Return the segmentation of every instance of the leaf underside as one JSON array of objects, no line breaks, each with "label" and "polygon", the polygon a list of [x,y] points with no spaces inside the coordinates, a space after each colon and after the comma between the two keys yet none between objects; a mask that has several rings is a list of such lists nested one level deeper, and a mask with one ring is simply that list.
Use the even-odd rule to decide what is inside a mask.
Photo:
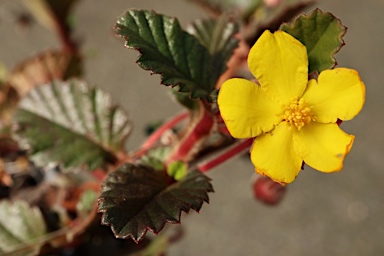
[{"label": "leaf underside", "polygon": [[[210,101],[210,93],[214,90],[216,82],[220,73],[213,64],[214,63],[207,49],[201,45],[195,37],[182,30],[177,19],[143,10],[129,10],[118,19],[115,25],[115,30],[118,36],[125,40],[125,45],[129,48],[137,50],[141,53],[137,62],[139,66],[154,73],[161,75],[161,83],[168,86],[178,86],[178,92],[188,92],[192,98],[203,98]],[[219,70],[222,70],[220,65]]]},{"label": "leaf underside", "polygon": [[330,13],[325,13],[318,9],[317,9],[308,15],[301,15],[289,25],[284,23],[281,27],[281,30],[285,31],[293,36],[306,46],[308,54],[309,64],[309,74],[315,71],[320,72],[324,70],[333,68],[337,63],[334,56],[341,48],[344,44],[343,37],[346,32],[346,27],[341,24],[341,21]]},{"label": "leaf underside", "polygon": [[16,133],[22,143],[26,144],[31,150],[35,161],[45,164],[49,162],[56,161],[67,167],[76,167],[87,165],[90,170],[100,167],[104,167],[106,163],[116,163],[117,155],[122,149],[125,141],[131,130],[130,122],[124,112],[116,106],[112,105],[110,96],[101,90],[88,88],[85,83],[77,80],[66,82],[56,81],[48,85],[37,87],[22,100],[15,116],[17,127]]},{"label": "leaf underside", "polygon": [[188,213],[190,209],[197,211],[201,209],[203,202],[209,202],[208,192],[214,192],[210,183],[210,179],[201,173],[196,171],[188,173],[184,178],[168,187],[166,179],[170,179],[163,172],[154,170],[147,167],[134,165],[129,163],[125,164],[109,175],[103,184],[102,192],[99,198],[99,212],[103,212],[102,224],[111,226],[112,230],[117,238],[131,238],[136,242],[141,241],[148,230],[157,233],[162,230],[166,222],[173,223],[179,223],[180,219],[181,211]]},{"label": "leaf underside", "polygon": [[12,253],[12,255],[22,255],[26,256],[33,255],[37,255],[42,244],[37,242],[36,239],[43,237],[46,233],[46,228],[42,214],[38,208],[32,208],[26,203],[22,201],[18,201],[11,203],[6,200],[0,201],[0,253]]}]

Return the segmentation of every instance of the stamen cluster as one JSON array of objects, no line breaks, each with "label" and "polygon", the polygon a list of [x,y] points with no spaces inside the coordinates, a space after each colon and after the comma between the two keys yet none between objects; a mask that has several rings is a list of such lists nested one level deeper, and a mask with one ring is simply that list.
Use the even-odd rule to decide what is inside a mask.
[{"label": "stamen cluster", "polygon": [[286,107],[285,106],[285,110],[283,114],[283,120],[287,122],[292,126],[294,126],[299,130],[306,124],[310,123],[311,121],[315,121],[316,119],[313,115],[312,110],[313,106],[309,106],[307,102],[302,98],[299,100],[295,99],[291,101],[290,105]]}]

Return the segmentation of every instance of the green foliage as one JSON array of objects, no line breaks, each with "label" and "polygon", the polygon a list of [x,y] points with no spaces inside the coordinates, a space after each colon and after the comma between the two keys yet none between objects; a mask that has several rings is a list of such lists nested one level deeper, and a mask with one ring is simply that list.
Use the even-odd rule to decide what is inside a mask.
[{"label": "green foliage", "polygon": [[81,216],[79,217],[85,218],[94,208],[95,204],[97,200],[98,195],[94,190],[90,189],[86,190],[82,193],[78,202],[76,205],[76,207],[77,213]]},{"label": "green foliage", "polygon": [[117,35],[125,39],[127,47],[137,50],[141,53],[137,63],[144,69],[157,74],[161,74],[161,82],[165,85],[178,86],[180,92],[188,92],[192,98],[203,98],[211,102],[210,93],[214,90],[216,82],[225,68],[223,68],[224,63],[217,64],[217,59],[209,53],[207,49],[199,43],[195,37],[182,30],[177,19],[154,13],[154,12],[138,10],[128,10],[125,14],[120,17],[116,23],[115,28]]},{"label": "green foliage", "polygon": [[172,92],[176,100],[184,107],[191,111],[195,111],[199,109],[200,105],[200,103],[198,99],[191,99],[189,93],[183,92],[179,92],[179,86],[176,86],[172,88]]},{"label": "green foliage", "polygon": [[214,20],[213,19],[207,20],[198,20],[194,22],[190,32],[196,37],[203,46],[207,48],[209,52],[212,57],[212,64],[217,67],[215,71],[219,74],[211,74],[218,77],[227,69],[226,64],[227,62],[233,54],[234,49],[238,47],[239,40],[233,36],[240,31],[236,23],[230,22],[228,18],[223,16],[218,19]]},{"label": "green foliage", "polygon": [[144,165],[159,171],[163,171],[165,168],[164,163],[165,159],[168,155],[170,152],[170,148],[161,146],[162,147],[159,147],[153,148],[140,158],[139,163],[142,165]]},{"label": "green foliage", "polygon": [[167,171],[168,175],[172,177],[176,180],[179,180],[183,178],[187,173],[187,166],[184,162],[180,161],[176,161],[168,165]]},{"label": "green foliage", "polygon": [[320,73],[322,70],[333,68],[337,63],[334,56],[341,48],[344,44],[342,37],[346,34],[346,28],[340,23],[342,22],[330,13],[323,13],[321,10],[317,9],[308,15],[301,15],[289,25],[284,23],[281,27],[281,30],[285,31],[293,36],[301,42],[307,47],[309,62],[309,73],[316,71]]},{"label": "green foliage", "polygon": [[26,97],[22,100],[14,118],[18,128],[16,132],[22,142],[26,142],[37,161],[48,162],[57,161],[67,167],[75,167],[86,165],[91,169],[102,167],[107,163],[116,163],[118,154],[123,149],[123,145],[131,129],[130,123],[124,112],[116,106],[113,106],[109,95],[99,89],[89,89],[84,82],[73,80],[69,82],[56,81],[48,85],[38,86]]},{"label": "green foliage", "polygon": [[0,203],[0,254],[5,253],[12,253],[12,255],[25,255],[23,256],[35,255],[39,252],[41,245],[37,239],[44,237],[46,234],[46,227],[41,213],[39,209],[35,207],[31,208],[23,201],[17,201],[13,203],[3,199]]},{"label": "green foliage", "polygon": [[181,211],[188,212],[191,208],[196,211],[199,211],[204,201],[208,202],[208,192],[212,192],[213,190],[208,178],[201,173],[196,171],[188,173],[185,177],[176,183],[168,186],[168,176],[163,172],[156,171],[147,167],[126,163],[115,171],[111,173],[103,183],[102,192],[99,198],[99,212],[103,212],[102,224],[111,226],[114,233],[117,238],[131,238],[137,242],[141,240],[149,229],[157,234],[164,226],[166,222],[173,223],[179,223],[180,219]]}]

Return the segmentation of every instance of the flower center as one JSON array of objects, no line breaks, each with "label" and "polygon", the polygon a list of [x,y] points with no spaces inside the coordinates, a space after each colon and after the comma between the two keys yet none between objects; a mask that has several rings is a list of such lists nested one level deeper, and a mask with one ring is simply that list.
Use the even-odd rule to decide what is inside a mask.
[{"label": "flower center", "polygon": [[313,106],[309,106],[307,102],[302,98],[299,100],[295,99],[291,101],[290,105],[285,107],[284,106],[283,121],[284,121],[288,122],[291,126],[295,126],[299,131],[304,125],[316,120],[315,116],[313,115],[312,110]]}]

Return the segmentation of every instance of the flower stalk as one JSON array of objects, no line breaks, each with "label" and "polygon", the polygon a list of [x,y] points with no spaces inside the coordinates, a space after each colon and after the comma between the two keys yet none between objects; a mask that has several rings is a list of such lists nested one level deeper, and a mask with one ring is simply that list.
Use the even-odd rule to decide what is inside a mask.
[{"label": "flower stalk", "polygon": [[234,145],[220,154],[209,160],[197,166],[197,169],[202,172],[207,172],[219,165],[225,162],[233,157],[238,155],[245,151],[245,150],[249,150],[249,149],[253,142],[253,139],[245,139],[247,140],[242,140],[238,142]]}]

